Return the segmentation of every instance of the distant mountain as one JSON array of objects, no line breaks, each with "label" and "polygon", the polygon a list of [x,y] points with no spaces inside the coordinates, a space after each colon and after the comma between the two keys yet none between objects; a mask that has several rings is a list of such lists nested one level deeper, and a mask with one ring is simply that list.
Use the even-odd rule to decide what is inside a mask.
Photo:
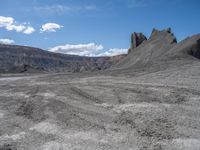
[{"label": "distant mountain", "polygon": [[92,71],[103,70],[108,68],[112,66],[111,65],[115,64],[125,57],[125,55],[116,56],[110,57],[87,57],[71,55],[62,54],[54,53],[37,48],[23,46],[11,45],[6,45],[0,44],[0,72],[3,73],[12,73],[33,72],[77,72]]}]

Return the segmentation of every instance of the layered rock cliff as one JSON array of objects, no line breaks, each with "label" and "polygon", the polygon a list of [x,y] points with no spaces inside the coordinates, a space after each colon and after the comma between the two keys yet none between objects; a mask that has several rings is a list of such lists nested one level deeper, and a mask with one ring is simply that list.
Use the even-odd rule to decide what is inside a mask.
[{"label": "layered rock cliff", "polygon": [[0,48],[0,72],[3,73],[11,73],[32,72],[77,72],[92,71],[103,70],[108,68],[115,63],[122,59],[125,55],[110,57],[86,57],[70,55],[59,54],[46,51],[36,48],[22,46],[12,45],[2,45],[1,43]]}]

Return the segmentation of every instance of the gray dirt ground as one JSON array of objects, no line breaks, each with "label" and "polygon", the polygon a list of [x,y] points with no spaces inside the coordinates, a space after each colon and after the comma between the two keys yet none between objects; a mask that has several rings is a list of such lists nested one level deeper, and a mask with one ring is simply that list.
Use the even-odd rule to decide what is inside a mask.
[{"label": "gray dirt ground", "polygon": [[127,57],[118,64],[109,70],[102,72],[75,74],[56,74],[14,75],[10,74],[6,75],[0,75],[0,150],[200,150],[200,47],[200,34],[191,37],[177,44],[172,33],[168,30],[161,31],[153,30],[150,39],[146,41],[129,53]]},{"label": "gray dirt ground", "polygon": [[[21,76],[2,76],[0,79],[0,150],[151,150],[200,150],[200,98],[199,75],[194,78],[190,84],[186,82],[164,81],[154,79],[153,75],[137,77],[96,75],[64,74],[42,74],[44,75]],[[148,83],[143,79],[149,78]],[[184,80],[184,78],[178,78]]]}]

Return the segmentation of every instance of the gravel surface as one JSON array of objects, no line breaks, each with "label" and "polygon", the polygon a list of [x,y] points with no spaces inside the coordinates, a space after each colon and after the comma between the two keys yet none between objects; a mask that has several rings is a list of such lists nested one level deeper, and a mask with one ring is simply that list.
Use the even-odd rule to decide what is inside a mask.
[{"label": "gravel surface", "polygon": [[84,150],[117,150],[143,150],[150,149],[154,150],[158,149],[181,150],[198,150],[200,147],[200,87],[191,85],[165,84],[158,81],[153,83],[145,83],[136,78],[123,76],[120,77],[108,76],[61,74],[42,75],[13,77],[0,77],[0,150],[26,150]]}]

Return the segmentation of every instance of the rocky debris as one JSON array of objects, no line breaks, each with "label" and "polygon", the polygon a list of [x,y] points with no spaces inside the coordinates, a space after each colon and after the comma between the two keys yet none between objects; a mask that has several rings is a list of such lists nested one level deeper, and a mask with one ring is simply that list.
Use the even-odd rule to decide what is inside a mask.
[{"label": "rocky debris", "polygon": [[18,149],[14,146],[16,145],[10,144],[5,144],[1,146],[0,145],[0,150],[16,150]]},{"label": "rocky debris", "polygon": [[[188,87],[186,80],[189,80],[184,77],[180,85],[173,84],[171,85],[159,82],[159,77],[164,72],[157,72],[155,80],[143,83],[144,80],[138,77],[127,77],[126,74],[118,76],[91,75],[90,73],[80,74],[43,74],[26,77],[22,75],[18,78],[14,77],[1,77],[0,88],[0,95],[1,99],[0,104],[0,111],[4,114],[0,121],[0,150],[11,149],[11,150],[54,149],[58,149],[68,150],[72,149],[91,150],[95,149],[110,150],[114,150],[118,149],[123,150],[131,149],[138,150],[145,150],[149,149],[156,150],[167,149],[165,150],[178,149],[199,149],[200,129],[200,123],[199,119],[200,109],[199,110],[200,103],[199,99],[200,91],[200,87],[192,84]],[[195,76],[193,71],[187,78],[192,79],[199,86],[199,69]],[[177,93],[181,97],[185,97],[186,101],[179,103],[174,103]],[[151,72],[144,74],[147,79],[154,78]],[[119,103],[116,93],[120,95],[124,103]],[[174,80],[174,76],[165,81],[169,84],[169,81]],[[180,73],[187,75],[184,71]],[[174,70],[169,73],[174,74]],[[159,99],[154,102],[154,98]],[[54,147],[57,142],[58,147]],[[179,80],[181,78],[176,76]]]},{"label": "rocky debris", "polygon": [[16,112],[16,116],[17,115],[24,117],[28,119],[30,119],[34,121],[41,121],[45,119],[45,115],[43,114],[43,110],[41,109],[43,109],[41,104],[37,104],[40,102],[35,103],[37,102],[29,101],[22,101],[24,102],[20,102],[20,105]]},{"label": "rocky debris", "polygon": [[144,33],[140,33],[134,32],[133,34],[132,32],[131,39],[131,46],[128,52],[129,53],[134,49],[144,42],[144,41],[148,40],[147,39],[145,35],[142,34]]}]

